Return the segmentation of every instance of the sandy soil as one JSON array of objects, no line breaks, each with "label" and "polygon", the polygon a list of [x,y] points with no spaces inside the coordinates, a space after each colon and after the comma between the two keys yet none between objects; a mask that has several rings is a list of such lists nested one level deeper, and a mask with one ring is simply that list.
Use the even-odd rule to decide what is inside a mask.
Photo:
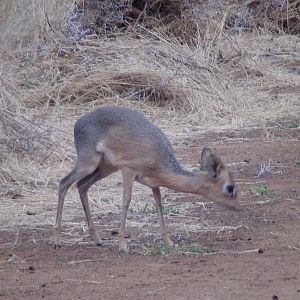
[{"label": "sandy soil", "polygon": [[[239,212],[223,210],[213,204],[197,205],[198,196],[180,194],[173,199],[173,206],[179,208],[179,213],[173,210],[168,219],[170,235],[179,245],[200,245],[209,250],[207,254],[185,253],[174,253],[155,255],[144,250],[158,242],[150,235],[140,233],[157,230],[157,215],[151,214],[149,227],[134,226],[134,222],[129,223],[129,245],[131,250],[129,255],[118,256],[114,222],[119,221],[118,213],[109,213],[98,222],[100,235],[108,242],[102,247],[95,247],[86,235],[86,244],[75,243],[67,244],[57,251],[48,244],[53,228],[49,225],[36,227],[24,226],[20,227],[16,238],[16,230],[2,227],[0,235],[0,299],[197,299],[248,299],[277,299],[292,300],[300,299],[300,191],[299,187],[300,161],[300,129],[269,128],[238,131],[211,132],[188,140],[176,147],[178,156],[188,163],[198,159],[198,149],[205,145],[215,148],[222,158],[229,163],[238,185],[243,210]],[[203,230],[185,230],[183,225],[187,217],[194,222],[203,224]],[[262,163],[268,163],[270,158],[271,173],[256,178]],[[147,212],[133,212],[130,218],[137,220],[145,216]],[[256,189],[261,186],[268,187],[264,195],[258,194]],[[103,224],[110,230],[100,231]],[[184,214],[180,214],[181,205],[185,207]],[[54,214],[56,206],[50,206]],[[150,227],[155,223],[155,228]],[[83,217],[80,222],[84,223]]]}]

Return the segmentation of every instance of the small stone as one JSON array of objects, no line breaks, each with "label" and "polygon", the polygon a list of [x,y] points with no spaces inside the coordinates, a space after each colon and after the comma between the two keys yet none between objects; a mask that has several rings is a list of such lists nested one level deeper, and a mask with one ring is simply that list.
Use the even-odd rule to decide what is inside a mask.
[{"label": "small stone", "polygon": [[272,298],[272,300],[279,300],[278,296],[277,295],[273,295]]},{"label": "small stone", "polygon": [[35,215],[38,213],[28,210],[26,212],[27,215]]},{"label": "small stone", "polygon": [[263,249],[259,248],[258,251],[258,253],[262,254],[263,253],[264,253]]},{"label": "small stone", "polygon": [[30,265],[28,269],[30,273],[31,272],[34,272],[35,270],[35,268],[34,267]]}]

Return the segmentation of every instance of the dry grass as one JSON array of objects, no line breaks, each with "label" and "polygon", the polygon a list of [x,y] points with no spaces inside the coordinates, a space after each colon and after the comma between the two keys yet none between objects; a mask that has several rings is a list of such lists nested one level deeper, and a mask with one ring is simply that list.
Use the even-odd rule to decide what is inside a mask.
[{"label": "dry grass", "polygon": [[40,39],[47,41],[48,33],[59,30],[61,23],[61,21],[72,2],[71,0],[57,0],[53,1],[43,0],[35,1],[37,0],[1,0],[0,5],[0,42],[1,40],[0,52],[4,50],[11,49],[18,47],[22,50],[22,46]]},{"label": "dry grass", "polygon": [[[71,3],[62,0],[49,4],[32,0],[26,11],[24,1],[2,2],[2,8],[8,12],[0,27],[3,39],[0,78],[0,186],[2,198],[1,211],[10,211],[9,215],[1,221],[3,226],[9,227],[16,223],[35,226],[53,223],[56,207],[56,193],[58,181],[71,169],[75,159],[72,131],[75,120],[83,113],[103,104],[125,105],[141,111],[165,130],[171,140],[179,143],[189,135],[194,135],[196,129],[210,130],[214,128],[250,126],[254,124],[264,125],[267,121],[286,115],[299,116],[299,97],[296,88],[299,84],[299,37],[255,32],[246,33],[228,32],[225,27],[228,11],[222,11],[215,20],[199,30],[181,19],[178,24],[186,27],[184,32],[193,38],[187,40],[181,36],[176,36],[172,27],[174,23],[160,24],[156,28],[139,23],[130,24],[127,29],[110,35],[78,37],[67,35],[65,25],[70,26],[70,14],[64,19],[54,13],[56,5],[62,5],[72,11]],[[94,208],[101,215],[110,211],[117,215],[121,201],[120,179],[117,175],[92,190],[91,197]],[[69,231],[82,226],[82,211],[79,203],[76,189],[72,188],[69,194],[64,218],[73,226]],[[140,186],[135,193],[136,202],[133,206],[133,213],[141,213],[149,197],[146,189]],[[192,224],[192,217],[180,222],[175,226],[184,226],[183,231],[201,230]],[[33,217],[26,214],[28,208],[38,213]],[[19,47],[13,47],[20,38],[25,42]],[[154,218],[150,213],[140,224]],[[170,202],[176,195],[169,193]],[[185,206],[182,213],[186,216]],[[80,217],[80,222],[73,221]]]}]

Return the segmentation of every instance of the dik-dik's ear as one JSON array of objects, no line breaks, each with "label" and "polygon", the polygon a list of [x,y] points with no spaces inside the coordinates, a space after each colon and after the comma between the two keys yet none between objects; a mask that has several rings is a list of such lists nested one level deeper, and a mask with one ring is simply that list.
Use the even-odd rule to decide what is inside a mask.
[{"label": "dik-dik's ear", "polygon": [[221,160],[213,154],[212,150],[208,148],[204,148],[202,151],[201,158],[201,165],[205,170],[209,172],[213,179],[217,179],[220,174],[220,173],[222,166]]}]

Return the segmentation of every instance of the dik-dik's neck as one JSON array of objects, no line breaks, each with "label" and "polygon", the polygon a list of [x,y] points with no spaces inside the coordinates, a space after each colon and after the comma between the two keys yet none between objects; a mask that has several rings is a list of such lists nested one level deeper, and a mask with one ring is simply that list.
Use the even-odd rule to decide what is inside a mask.
[{"label": "dik-dik's neck", "polygon": [[205,195],[209,186],[208,183],[208,175],[206,174],[202,174],[186,172],[186,173],[182,174],[172,173],[167,174],[163,174],[163,176],[161,176],[161,186],[163,186],[179,192],[198,194]]}]

